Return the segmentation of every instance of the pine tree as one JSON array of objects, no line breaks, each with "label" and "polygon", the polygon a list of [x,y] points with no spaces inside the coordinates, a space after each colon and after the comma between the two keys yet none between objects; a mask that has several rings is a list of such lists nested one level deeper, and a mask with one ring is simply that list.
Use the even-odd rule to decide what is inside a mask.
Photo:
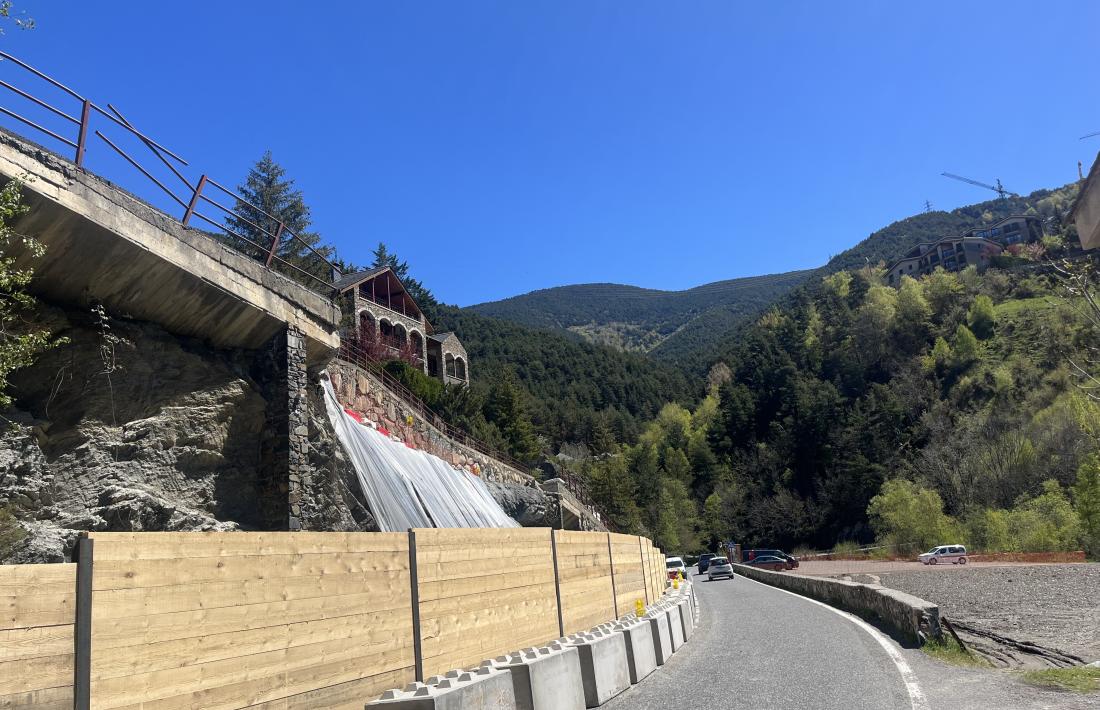
[{"label": "pine tree", "polygon": [[[235,213],[225,220],[231,235],[226,238],[232,247],[258,259],[266,260],[274,235],[279,233],[279,223],[284,225],[273,263],[277,269],[310,286],[318,285],[316,279],[326,281],[331,278],[330,267],[308,248],[312,247],[326,259],[331,256],[332,248],[320,245],[320,235],[309,231],[312,216],[300,190],[295,189],[293,180],[286,177],[286,170],[273,160],[271,152],[267,151],[250,171],[244,183],[237,188],[242,198],[237,200]],[[300,272],[304,272],[316,278],[310,278]]]},{"label": "pine tree", "polygon": [[487,420],[497,426],[507,441],[510,455],[525,463],[535,462],[541,453],[541,446],[530,417],[523,393],[511,374],[507,372],[495,381],[489,391],[484,408],[484,415]]}]

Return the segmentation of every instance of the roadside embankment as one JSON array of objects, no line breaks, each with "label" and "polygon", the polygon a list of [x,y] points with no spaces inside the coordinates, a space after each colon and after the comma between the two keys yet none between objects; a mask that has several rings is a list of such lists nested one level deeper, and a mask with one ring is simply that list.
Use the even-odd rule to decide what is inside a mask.
[{"label": "roadside embankment", "polygon": [[772,586],[812,598],[878,622],[889,630],[913,642],[922,643],[930,638],[939,638],[941,633],[939,609],[937,605],[914,596],[876,584],[867,584],[779,572],[772,572],[743,565],[735,565],[736,571],[746,577]]}]

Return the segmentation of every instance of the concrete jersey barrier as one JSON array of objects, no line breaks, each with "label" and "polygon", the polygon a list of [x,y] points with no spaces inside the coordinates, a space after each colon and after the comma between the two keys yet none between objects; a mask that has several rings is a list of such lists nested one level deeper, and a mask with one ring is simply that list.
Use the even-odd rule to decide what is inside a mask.
[{"label": "concrete jersey barrier", "polygon": [[734,564],[736,571],[748,578],[820,601],[863,617],[877,621],[889,630],[912,642],[923,643],[931,638],[939,639],[942,634],[938,605],[908,594],[875,584],[868,584],[763,570],[744,565]]}]

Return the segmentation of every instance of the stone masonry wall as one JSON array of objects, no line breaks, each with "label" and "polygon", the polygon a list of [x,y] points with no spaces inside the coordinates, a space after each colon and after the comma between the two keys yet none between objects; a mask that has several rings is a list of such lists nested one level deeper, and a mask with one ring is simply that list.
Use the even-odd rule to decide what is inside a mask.
[{"label": "stone masonry wall", "polygon": [[457,466],[481,475],[486,481],[538,488],[534,478],[485,454],[450,439],[413,409],[393,394],[373,375],[348,363],[333,360],[327,368],[335,392],[342,404],[384,427],[418,449],[424,450]]}]

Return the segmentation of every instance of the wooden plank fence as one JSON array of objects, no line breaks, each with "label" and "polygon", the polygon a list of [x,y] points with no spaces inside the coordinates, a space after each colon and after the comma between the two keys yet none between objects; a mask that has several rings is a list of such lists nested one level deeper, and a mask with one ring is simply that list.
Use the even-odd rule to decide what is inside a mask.
[{"label": "wooden plank fence", "polygon": [[79,564],[0,566],[0,708],[257,708],[358,708],[386,690],[523,647],[539,645],[632,612],[637,599],[653,604],[664,590],[664,556],[645,537],[521,527],[517,529],[418,529],[403,533],[88,533]]},{"label": "wooden plank fence", "polygon": [[73,708],[74,652],[74,627],[76,603],[76,563],[42,565],[13,565],[0,567],[0,708]]}]

